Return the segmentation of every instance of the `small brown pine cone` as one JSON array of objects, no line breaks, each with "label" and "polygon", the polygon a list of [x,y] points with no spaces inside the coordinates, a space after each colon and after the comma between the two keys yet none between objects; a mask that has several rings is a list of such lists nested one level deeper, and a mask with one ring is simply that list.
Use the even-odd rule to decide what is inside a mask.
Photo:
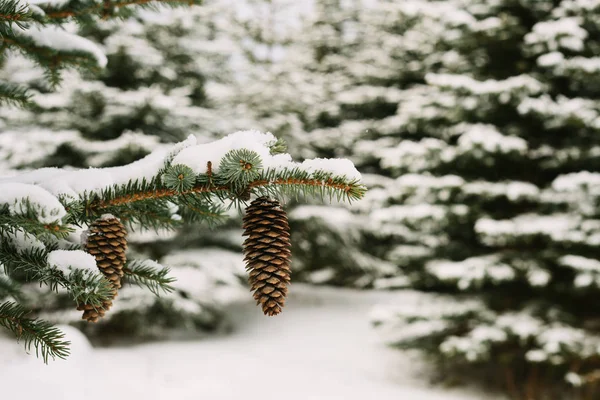
[{"label": "small brown pine cone", "polygon": [[114,289],[112,299],[103,302],[100,308],[95,308],[89,304],[82,304],[78,305],[77,310],[84,312],[81,318],[89,322],[97,322],[99,318],[102,318],[105,314],[112,306],[114,298],[116,298],[118,290]]},{"label": "small brown pine cone", "polygon": [[243,245],[243,251],[245,256],[246,268],[249,272],[249,282],[256,301],[260,304],[265,315],[274,316],[281,312],[284,305],[290,281],[291,269],[290,271],[291,255],[290,230],[286,213],[281,207],[278,201],[264,197],[260,197],[252,202],[246,210],[246,214],[243,219],[244,236],[248,236]]},{"label": "small brown pine cone", "polygon": [[91,224],[88,230],[87,239],[85,246],[86,251],[95,257],[97,265],[101,272],[112,282],[114,287],[118,289],[121,287],[121,279],[124,274],[123,268],[126,261],[127,240],[126,239],[127,231],[119,219],[109,214],[98,219]]},{"label": "small brown pine cone", "polygon": [[96,308],[89,304],[82,304],[78,305],[77,309],[84,312],[81,318],[91,322],[97,322],[97,320],[105,315],[112,305],[114,299],[117,295],[117,291],[121,286],[121,279],[124,274],[123,268],[126,261],[126,256],[127,242],[126,238],[127,232],[122,223],[114,216],[107,214],[93,222],[88,229],[85,246],[86,251],[95,257],[97,266],[107,279],[111,282],[114,289],[112,298],[104,302],[100,307]]}]

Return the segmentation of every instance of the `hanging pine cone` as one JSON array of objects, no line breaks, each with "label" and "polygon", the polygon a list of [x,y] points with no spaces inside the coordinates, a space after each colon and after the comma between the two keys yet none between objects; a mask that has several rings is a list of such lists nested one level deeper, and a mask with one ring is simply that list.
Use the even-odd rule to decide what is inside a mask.
[{"label": "hanging pine cone", "polygon": [[117,296],[117,290],[114,288],[112,298],[103,302],[100,308],[95,308],[89,304],[82,304],[78,305],[77,310],[84,312],[81,318],[89,322],[97,322],[99,318],[103,317],[105,314],[112,306],[114,298]]},{"label": "hanging pine cone", "polygon": [[115,288],[119,289],[121,286],[121,279],[124,274],[123,269],[126,259],[127,240],[126,239],[127,231],[119,219],[107,213],[92,223],[88,229],[87,240],[85,247],[87,252],[95,257],[97,266],[100,270],[112,283]]},{"label": "hanging pine cone", "polygon": [[86,251],[95,257],[97,267],[113,285],[113,297],[102,304],[102,308],[95,309],[92,305],[86,304],[80,304],[76,309],[84,311],[82,318],[90,322],[96,322],[99,318],[104,316],[105,312],[112,306],[112,301],[117,295],[117,291],[121,286],[121,279],[124,274],[123,268],[126,261],[127,240],[126,239],[127,231],[119,219],[109,214],[107,214],[93,222],[88,229],[85,246]]},{"label": "hanging pine cone", "polygon": [[260,197],[252,202],[246,210],[246,214],[243,219],[244,236],[248,236],[243,245],[243,249],[245,256],[246,268],[249,272],[249,282],[257,303],[261,305],[265,315],[273,316],[279,314],[284,305],[291,273],[290,266],[291,258],[289,225],[286,213],[281,207],[278,201],[264,197]]}]

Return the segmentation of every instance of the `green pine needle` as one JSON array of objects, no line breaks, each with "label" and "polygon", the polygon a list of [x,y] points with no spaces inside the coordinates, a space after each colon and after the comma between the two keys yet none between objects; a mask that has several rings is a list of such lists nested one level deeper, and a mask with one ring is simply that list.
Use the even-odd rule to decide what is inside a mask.
[{"label": "green pine needle", "polygon": [[170,285],[177,280],[175,278],[168,276],[171,269],[160,266],[152,262],[135,260],[127,264],[124,271],[128,281],[135,285],[148,288],[151,292],[157,296],[160,296],[161,291],[165,293],[169,293],[174,291],[174,287]]},{"label": "green pine needle", "polygon": [[221,161],[219,170],[219,174],[224,180],[227,185],[231,187],[232,191],[236,193],[240,192],[252,181],[258,178],[262,169],[262,161],[257,152],[245,149],[236,149],[228,152]]},{"label": "green pine needle", "polygon": [[162,176],[162,181],[164,185],[168,188],[176,190],[179,192],[182,192],[191,189],[194,185],[196,181],[196,176],[193,170],[189,167],[185,165],[178,164],[173,166],[168,167],[164,174]]},{"label": "green pine needle", "polygon": [[64,340],[64,333],[47,322],[37,319],[32,319],[27,317],[28,312],[20,305],[12,302],[6,302],[0,305],[0,325],[11,331],[24,346],[28,352],[34,347],[37,356],[42,358],[44,363],[48,363],[49,358],[55,359],[56,357],[64,359],[69,355],[69,348],[70,342]]}]

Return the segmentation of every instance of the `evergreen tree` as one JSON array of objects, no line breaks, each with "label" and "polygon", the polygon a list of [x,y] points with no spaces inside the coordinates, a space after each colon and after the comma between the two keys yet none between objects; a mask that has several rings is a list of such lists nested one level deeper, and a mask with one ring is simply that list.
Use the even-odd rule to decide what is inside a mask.
[{"label": "evergreen tree", "polygon": [[[48,124],[58,128],[76,128],[82,133],[56,132],[59,138],[44,137],[51,143],[68,143],[76,150],[81,150],[81,166],[97,165],[103,168],[79,169],[39,168],[20,173],[12,172],[0,181],[2,209],[0,262],[4,268],[0,283],[0,322],[29,348],[32,344],[44,359],[67,356],[68,349],[60,331],[41,319],[32,318],[24,306],[31,302],[28,282],[36,282],[60,295],[67,294],[86,320],[92,322],[118,309],[122,297],[139,300],[142,307],[146,298],[133,291],[120,291],[122,284],[128,282],[147,288],[155,294],[177,290],[179,303],[184,312],[198,313],[200,294],[186,288],[196,273],[188,268],[192,255],[170,261],[185,266],[175,275],[182,278],[179,285],[174,284],[168,269],[153,261],[126,260],[127,232],[141,228],[170,229],[204,221],[214,221],[225,215],[226,207],[242,205],[253,196],[280,198],[286,195],[331,196],[347,200],[360,198],[364,191],[358,172],[347,160],[318,160],[294,163],[274,136],[253,131],[241,131],[209,144],[197,144],[198,138],[191,136],[176,144],[160,144],[158,140],[146,140],[142,150],[153,152],[146,157],[120,167],[108,166],[122,163],[102,154],[104,144],[110,149],[136,140],[131,137],[117,137],[131,125],[116,123],[107,118],[107,126],[88,124],[83,119],[67,126]],[[2,3],[2,63],[9,66],[17,48],[43,68],[45,81],[34,75],[25,73],[21,81],[2,84],[0,95],[5,103],[30,103],[27,93],[47,91],[47,83],[57,84],[66,67],[97,69],[106,65],[106,56],[95,42],[78,35],[70,23],[74,21],[91,28],[97,41],[105,39],[98,18],[129,17],[140,11],[129,6],[148,2],[39,2],[35,5],[13,2]],[[185,96],[191,106],[204,104],[207,100],[202,94],[203,84],[182,47],[175,46],[166,38],[155,40],[171,58],[184,60],[170,71],[167,65],[148,81],[157,82],[160,90],[177,91],[162,81],[178,82],[176,73],[188,80],[184,89],[192,88]],[[267,275],[277,274],[279,283],[284,275],[275,267],[290,260],[284,250],[254,243],[254,252],[245,255],[252,268],[250,275],[254,282],[265,280]],[[115,84],[135,91],[134,99],[146,84],[143,76],[109,73],[97,91],[101,97]],[[6,170],[26,165],[36,159],[15,145],[14,140],[25,128],[1,138],[8,144]],[[256,298],[272,314],[287,290],[278,286]],[[160,304],[154,302],[151,317],[143,322],[170,325],[180,323]],[[132,60],[117,38],[112,53],[115,65],[128,65]],[[90,100],[87,117],[101,117],[106,109],[106,101]],[[260,210],[254,210],[252,233],[262,234]],[[3,111],[7,126],[20,116],[32,114]],[[120,312],[124,323],[135,322],[136,314]],[[104,143],[82,140],[80,135],[113,140]],[[60,144],[48,152],[43,151],[36,156],[56,156]],[[79,79],[65,74],[66,86]],[[55,165],[63,165],[66,158],[54,158]],[[288,234],[277,221],[279,236]],[[67,104],[77,107],[78,103],[68,96]],[[60,117],[50,116],[58,124],[64,123]],[[208,261],[202,268],[215,269]],[[34,97],[33,108],[41,106]],[[214,272],[214,281],[223,280]]]},{"label": "evergreen tree", "polygon": [[439,2],[392,2],[381,4],[381,10],[389,15],[389,33],[398,32],[401,44],[422,38],[414,53],[400,46],[411,66],[392,80],[379,80],[387,87],[402,89],[396,96],[397,107],[382,119],[370,122],[373,142],[355,145],[360,156],[389,179],[372,191],[363,206],[369,209],[370,231],[381,239],[381,255],[400,266],[415,287],[453,295],[427,305],[403,305],[377,313],[375,321],[392,336],[390,340],[397,347],[423,349],[448,373],[482,377],[505,388],[516,399],[597,398],[598,354],[598,258],[598,147],[599,95],[597,83],[600,3],[592,1],[548,1],[526,2],[507,0],[486,3],[466,0]]}]

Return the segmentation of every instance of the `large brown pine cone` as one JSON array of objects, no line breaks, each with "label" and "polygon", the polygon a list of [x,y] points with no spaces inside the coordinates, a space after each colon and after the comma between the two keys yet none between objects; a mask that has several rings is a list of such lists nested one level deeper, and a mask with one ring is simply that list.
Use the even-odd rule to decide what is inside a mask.
[{"label": "large brown pine cone", "polygon": [[281,207],[278,201],[264,197],[260,197],[252,202],[246,210],[246,214],[243,219],[244,236],[248,236],[243,245],[243,249],[245,256],[246,268],[249,272],[249,282],[257,303],[261,305],[265,315],[273,316],[280,313],[284,305],[290,281],[291,246],[290,239],[290,230],[286,213]]},{"label": "large brown pine cone", "polygon": [[107,214],[96,220],[88,229],[87,241],[85,245],[86,251],[95,257],[97,265],[100,270],[113,284],[116,289],[121,288],[121,279],[124,274],[123,268],[126,261],[127,240],[126,239],[127,232],[123,224],[114,216]]},{"label": "large brown pine cone", "polygon": [[112,306],[112,301],[117,295],[117,291],[121,286],[121,279],[124,274],[123,268],[126,261],[127,240],[126,239],[127,232],[123,224],[114,216],[107,214],[93,222],[88,229],[85,246],[86,251],[95,257],[97,266],[100,270],[111,283],[114,289],[112,298],[104,302],[100,308],[95,308],[89,304],[80,304],[76,309],[84,311],[82,318],[90,322],[95,322],[100,318],[104,316],[106,311]]}]

